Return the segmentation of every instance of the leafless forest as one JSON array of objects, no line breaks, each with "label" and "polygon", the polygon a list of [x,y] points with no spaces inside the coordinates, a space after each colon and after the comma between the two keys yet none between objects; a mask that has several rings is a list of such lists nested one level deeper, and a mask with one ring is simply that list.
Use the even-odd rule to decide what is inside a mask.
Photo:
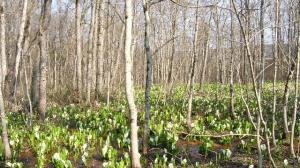
[{"label": "leafless forest", "polygon": [[299,103],[300,41],[300,0],[51,0],[0,0],[0,104],[2,137],[0,144],[0,167],[27,168],[60,168],[85,167],[132,168],[151,167],[157,168],[170,167],[243,167],[248,168],[279,167],[300,167],[300,128]]}]

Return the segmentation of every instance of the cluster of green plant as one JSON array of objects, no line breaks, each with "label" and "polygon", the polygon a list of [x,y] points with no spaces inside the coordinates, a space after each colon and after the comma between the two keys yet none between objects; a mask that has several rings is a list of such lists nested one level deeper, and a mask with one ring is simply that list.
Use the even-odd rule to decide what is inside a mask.
[{"label": "cluster of green plant", "polygon": [[[56,167],[72,167],[71,160],[88,166],[88,165],[94,154],[100,153],[101,161],[107,167],[127,167],[130,162],[128,153],[130,144],[129,132],[130,132],[124,107],[120,106],[115,109],[104,108],[96,110],[86,107],[82,108],[74,105],[62,107],[53,107],[49,109],[45,124],[39,123],[39,121],[34,121],[36,124],[30,127],[26,127],[22,117],[17,117],[20,120],[14,124],[17,114],[13,113],[7,117],[9,121],[10,143],[13,153],[13,162],[9,165],[14,167],[19,159],[20,153],[29,150],[35,154],[37,167],[44,167],[45,165],[52,164]],[[123,154],[120,156],[120,152]]]},{"label": "cluster of green plant", "polygon": [[[8,113],[8,124],[10,144],[12,148],[13,156],[12,161],[6,166],[13,167],[21,167],[24,165],[20,161],[20,156],[23,151],[31,151],[36,159],[36,167],[43,167],[50,164],[58,168],[69,167],[80,164],[88,167],[90,163],[96,155],[99,162],[105,167],[128,167],[130,163],[129,150],[130,152],[130,133],[127,104],[125,97],[122,93],[109,107],[103,105],[99,108],[79,105],[70,105],[61,107],[55,106],[48,109],[46,123],[41,123],[35,119],[32,126],[26,126],[29,119],[28,115],[24,113]],[[154,86],[151,93],[151,111],[149,148],[160,149],[164,152],[158,154],[154,153],[154,158],[150,164],[146,157],[147,163],[155,167],[166,167],[175,166],[184,167],[191,163],[187,162],[188,155],[184,155],[184,153],[178,145],[180,141],[195,141],[199,142],[198,149],[199,154],[207,156],[211,152],[217,153],[218,159],[228,160],[232,157],[233,153],[230,147],[231,144],[237,143],[238,148],[250,154],[254,151],[256,140],[252,138],[240,136],[232,136],[229,134],[255,134],[254,126],[248,121],[246,113],[247,108],[241,98],[240,94],[244,94],[246,100],[255,121],[255,112],[257,109],[257,105],[253,98],[253,94],[245,92],[247,86],[236,85],[235,110],[238,118],[233,119],[229,110],[230,104],[230,98],[228,86],[226,85],[207,84],[202,86],[195,85],[195,97],[193,101],[193,122],[190,127],[186,127],[187,91],[186,86],[178,86],[167,95],[161,86]],[[272,93],[269,84],[266,84],[266,92],[263,96],[263,102],[264,110],[271,110]],[[141,87],[137,92],[137,101],[138,105],[142,110],[144,105],[143,91]],[[141,109],[139,116],[139,123],[141,126],[144,122],[144,113]],[[297,136],[300,132],[300,125],[297,121]],[[226,134],[229,136],[214,137],[208,135],[219,135]],[[139,136],[143,137],[143,129],[139,129]],[[216,144],[223,146],[220,150],[215,149]],[[0,142],[0,148],[3,152],[3,146]],[[3,153],[0,153],[0,158],[3,158]]]}]

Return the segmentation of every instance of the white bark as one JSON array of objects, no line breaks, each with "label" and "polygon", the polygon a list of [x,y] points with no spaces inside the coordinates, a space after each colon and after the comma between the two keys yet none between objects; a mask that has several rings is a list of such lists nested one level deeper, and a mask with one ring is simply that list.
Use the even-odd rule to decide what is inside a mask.
[{"label": "white bark", "polygon": [[1,41],[1,57],[2,62],[0,62],[0,69],[1,67],[0,75],[2,78],[0,81],[0,111],[1,115],[2,133],[2,139],[5,151],[5,159],[8,160],[11,158],[11,152],[10,148],[9,143],[7,132],[6,123],[6,116],[4,106],[4,102],[2,92],[2,88],[4,88],[2,85],[3,81],[4,81],[3,77],[5,76],[6,72],[6,60],[5,41],[5,22],[4,9],[5,7],[4,0],[0,0],[0,6],[1,32],[1,37],[0,35]]},{"label": "white bark", "polygon": [[80,100],[82,96],[82,46],[81,23],[81,7],[80,0],[76,0],[76,45],[77,63],[77,67],[76,65],[77,71],[76,69],[77,75],[77,89],[79,96]]},{"label": "white bark", "polygon": [[125,49],[124,53],[125,61],[125,72],[126,94],[130,112],[130,116],[131,136],[131,162],[132,168],[139,168],[141,167],[140,160],[140,156],[138,148],[138,130],[137,121],[138,113],[137,108],[135,104],[134,93],[134,89],[132,73],[133,64],[132,53],[132,40],[133,18],[133,1],[131,0],[126,0],[125,3],[125,25],[126,23],[125,31],[126,35],[125,36]]},{"label": "white bark", "polygon": [[5,41],[6,35],[5,33],[6,29],[5,30],[6,25],[4,9],[5,9],[5,0],[1,0],[0,3],[0,22],[1,28],[0,26],[1,31],[0,36],[0,42],[1,46],[0,51],[1,51],[0,56],[0,84],[2,84],[3,89],[4,87],[4,85],[5,77],[7,73],[7,67],[6,50],[6,45]]},{"label": "white bark", "polygon": [[294,107],[293,116],[291,132],[290,144],[290,148],[292,156],[295,158],[296,158],[296,155],[294,149],[294,140],[295,128],[297,119],[298,105],[298,99],[299,101],[298,94],[299,90],[298,86],[299,82],[299,74],[300,54],[300,0],[298,3],[298,14],[297,18],[298,24],[298,48],[296,58],[296,71],[295,88],[295,94]]},{"label": "white bark", "polygon": [[[191,120],[192,114],[192,105],[194,90],[195,71],[195,68],[197,60],[197,55],[198,57],[197,50],[198,32],[198,27],[199,23],[198,20],[199,12],[199,8],[196,9],[195,25],[195,29],[193,43],[193,52],[192,63],[190,72],[189,87],[189,92],[188,105],[187,120],[187,124],[189,127],[192,123],[192,118]],[[199,0],[197,2],[197,7],[199,3]]]},{"label": "white bark", "polygon": [[11,97],[12,96],[14,99],[16,95],[17,85],[18,78],[19,72],[19,68],[22,54],[23,50],[24,40],[24,34],[26,21],[27,15],[27,11],[28,1],[26,0],[24,0],[23,4],[23,8],[21,22],[19,33],[19,35],[17,43],[17,51],[15,63],[14,70],[14,75],[12,84],[13,88]]}]

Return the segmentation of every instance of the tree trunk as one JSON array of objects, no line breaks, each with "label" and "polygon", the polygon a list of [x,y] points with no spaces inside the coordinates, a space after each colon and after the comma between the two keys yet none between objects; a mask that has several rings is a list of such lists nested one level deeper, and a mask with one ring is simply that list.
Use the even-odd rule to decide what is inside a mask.
[{"label": "tree trunk", "polygon": [[1,31],[0,36],[0,42],[1,46],[0,51],[1,51],[0,60],[1,58],[0,65],[0,84],[1,82],[3,89],[4,87],[4,83],[7,72],[7,68],[6,45],[5,40],[6,36],[5,27],[6,29],[5,12],[4,14],[5,8],[5,0],[1,0],[0,3],[0,22],[1,28],[0,26]]},{"label": "tree trunk", "polygon": [[82,39],[81,30],[82,32],[81,25],[81,7],[80,0],[76,0],[76,45],[77,63],[77,67],[76,65],[77,71],[76,69],[77,75],[77,89],[79,97],[79,100],[83,99],[82,98]]},{"label": "tree trunk", "polygon": [[15,99],[17,88],[18,76],[19,72],[19,68],[22,54],[23,50],[24,40],[24,34],[26,21],[27,15],[27,11],[28,1],[26,0],[24,0],[23,5],[22,17],[21,22],[19,33],[19,35],[17,45],[17,52],[14,69],[14,75],[12,79],[12,89],[11,98]]},{"label": "tree trunk", "polygon": [[[274,104],[276,104],[275,94],[276,94],[275,86],[276,82],[277,73],[278,61],[280,49],[280,43],[279,45],[280,39],[280,28],[278,27],[280,23],[280,9],[281,3],[280,5],[280,0],[276,0],[275,5],[275,48],[274,60],[275,64],[274,76],[273,88],[274,92]],[[284,124],[283,122],[284,130],[284,138],[288,138],[291,137],[287,134],[289,134],[288,119],[288,113],[287,115],[288,109],[289,89],[289,83],[293,76],[295,69],[295,63],[292,63],[292,65],[290,71],[286,80],[284,94],[283,101],[284,99],[283,114]],[[275,106],[273,110],[274,112],[276,111]]]},{"label": "tree trunk", "polygon": [[[263,167],[263,158],[261,150],[260,128],[261,122],[264,130],[269,130],[268,129],[267,124],[265,120],[264,120],[260,94],[259,93],[256,80],[255,69],[254,69],[252,53],[250,48],[249,37],[246,32],[239,15],[238,14],[235,4],[235,0],[231,0],[233,8],[238,20],[245,45],[246,51],[247,56],[250,67],[251,80],[253,89],[255,96],[256,102],[258,107],[257,120],[257,131],[256,129],[257,137],[257,147],[259,156],[258,157],[258,167],[261,168]],[[267,131],[264,134],[266,142],[269,160],[271,161],[273,167],[276,167],[275,163],[272,157],[271,153],[269,140],[269,136]]]},{"label": "tree trunk", "polygon": [[2,132],[2,139],[5,151],[5,159],[8,160],[11,158],[11,150],[9,144],[8,135],[6,125],[6,116],[4,106],[4,104],[2,92],[2,87],[0,84],[0,106],[1,116]]},{"label": "tree trunk", "polygon": [[89,103],[91,102],[91,94],[92,76],[92,71],[93,73],[92,66],[93,49],[94,31],[95,18],[96,8],[97,8],[96,5],[95,0],[93,0],[92,8],[91,13],[91,20],[89,33],[88,50],[88,54],[87,67],[88,65],[87,72],[87,87],[86,102]]},{"label": "tree trunk", "polygon": [[39,98],[39,75],[40,77],[39,72],[39,62],[35,62],[37,63],[34,63],[32,70],[32,75],[31,82],[32,80],[31,92],[31,96],[32,104],[33,108],[36,108],[38,106]]},{"label": "tree trunk", "polygon": [[133,17],[133,1],[131,0],[126,0],[125,3],[125,22],[126,26],[125,31],[126,35],[125,36],[125,49],[124,53],[125,61],[125,72],[126,94],[130,112],[131,138],[131,167],[134,168],[140,168],[141,166],[140,161],[140,157],[138,145],[138,128],[137,123],[138,113],[137,108],[135,104],[134,93],[134,89],[132,71],[133,66],[132,49],[132,39]]},{"label": "tree trunk", "polygon": [[176,39],[175,38],[177,26],[176,23],[177,25],[177,18],[178,8],[179,7],[175,6],[175,15],[172,22],[172,45],[170,63],[167,82],[169,84],[171,83],[173,70],[174,58],[176,49],[175,46]]},{"label": "tree trunk", "polygon": [[29,107],[29,123],[28,123],[30,127],[32,125],[33,111],[32,101],[31,101],[29,88],[28,81],[28,77],[26,67],[26,65],[24,65],[24,74],[25,82],[26,96],[28,101]]},{"label": "tree trunk", "polygon": [[[116,82],[115,79],[117,77],[117,73],[119,69],[120,65],[120,58],[122,55],[123,47],[122,49],[124,42],[125,27],[123,24],[122,29],[122,31],[120,37],[120,39],[118,47],[119,49],[115,52],[117,52],[116,56],[117,55],[116,61],[113,69],[112,70],[112,76],[111,80],[112,82]],[[113,84],[112,84],[113,86],[115,85]]]},{"label": "tree trunk", "polygon": [[39,107],[38,107],[40,115],[40,120],[44,121],[46,113],[47,107],[47,100],[46,102],[47,94],[47,62],[48,58],[47,45],[47,41],[46,43],[47,37],[47,29],[51,14],[51,6],[52,0],[44,0],[41,12],[40,23],[39,37],[40,55],[40,70],[39,89]]},{"label": "tree trunk", "polygon": [[264,27],[264,8],[265,0],[261,0],[260,9],[260,21],[259,25],[260,37],[260,54],[261,64],[260,69],[261,73],[260,78],[260,86],[259,88],[261,93],[263,87],[265,74],[264,72],[265,66],[265,55],[264,51],[265,53],[264,38],[264,32],[265,34]]},{"label": "tree trunk", "polygon": [[99,24],[98,43],[98,48],[97,63],[96,80],[96,98],[99,100],[101,94],[103,81],[103,63],[104,45],[105,34],[104,23],[104,17],[105,1],[103,0],[102,1],[100,5],[99,18]]},{"label": "tree trunk", "polygon": [[[107,29],[107,39],[106,43],[107,47],[106,58],[107,64],[106,62],[107,67],[112,67],[112,62],[113,50],[112,46],[113,46],[114,37],[113,34],[115,34],[115,24],[114,19],[110,17],[110,13],[111,11],[109,6],[108,9],[108,14],[106,18],[106,21],[107,25],[112,25],[111,32]],[[109,106],[110,102],[110,91],[111,73],[111,69],[113,68],[109,68],[106,72],[106,80],[105,78],[106,84],[106,105]]]},{"label": "tree trunk", "polygon": [[[29,120],[27,124],[30,126],[32,125],[33,111],[32,101],[31,100],[29,86],[30,88],[28,81],[27,68],[30,68],[30,64],[28,67],[27,62],[29,61],[26,61],[31,59],[30,57],[29,44],[30,40],[29,36],[30,28],[30,19],[31,21],[30,15],[27,16],[29,16],[26,22],[25,30],[24,35],[24,44],[22,56],[24,59],[23,63],[24,71],[25,90],[24,96],[25,95],[26,95],[29,107]],[[29,11],[31,12],[32,10],[32,6]]]},{"label": "tree trunk", "polygon": [[143,154],[147,154],[148,148],[149,130],[149,126],[151,111],[150,96],[152,81],[152,71],[153,61],[152,54],[150,46],[149,36],[150,30],[150,20],[149,11],[150,5],[148,1],[149,0],[143,0],[143,5],[145,21],[144,41],[144,45],[147,59],[147,68],[146,79],[145,98],[145,119],[144,128],[143,147]]},{"label": "tree trunk", "polygon": [[98,42],[98,33],[99,21],[98,16],[100,12],[100,8],[99,2],[100,4],[99,0],[96,0],[95,5],[95,9],[94,18],[95,16],[94,25],[93,40],[92,59],[92,73],[91,71],[92,79],[92,85],[91,90],[94,91],[96,90],[96,79],[97,61],[97,54],[98,46],[97,48]]},{"label": "tree trunk", "polygon": [[[234,91],[234,60],[234,45],[233,47],[234,35],[233,14],[231,11],[230,16],[231,20],[230,31],[231,40],[230,44],[231,50],[230,57],[230,111],[233,119],[237,118],[236,117],[236,115],[234,107],[234,98],[235,100]],[[232,7],[232,4],[231,5]]]},{"label": "tree trunk", "polygon": [[[190,71],[189,88],[188,105],[187,121],[187,125],[190,126],[191,126],[192,122],[192,118],[191,120],[192,114],[192,105],[193,97],[194,87],[195,69],[196,64],[197,60],[197,55],[198,57],[197,51],[198,33],[198,27],[199,23],[198,19],[199,13],[199,8],[196,9],[195,26],[194,34],[193,45],[193,52],[192,63]],[[197,7],[199,3],[199,0],[197,0]]]},{"label": "tree trunk", "polygon": [[[209,28],[210,30],[210,23],[208,27],[207,29],[206,36],[206,37],[204,45],[204,49],[203,54],[204,58],[202,66],[200,81],[200,88],[202,89],[203,84],[204,84],[207,66],[207,62],[209,49],[209,44],[210,32]],[[210,20],[208,21],[210,22]]]},{"label": "tree trunk", "polygon": [[1,67],[0,75],[2,78],[0,81],[0,109],[1,115],[2,133],[2,139],[4,147],[5,153],[5,159],[7,160],[11,159],[11,149],[10,149],[8,137],[6,125],[6,116],[5,112],[4,103],[2,92],[2,88],[5,88],[1,85],[4,83],[4,77],[6,73],[6,60],[5,41],[5,26],[6,26],[4,13],[5,5],[4,0],[0,0],[0,5],[1,33],[1,37],[0,35],[1,41],[1,53],[0,57],[2,61],[1,63],[0,61],[0,69]]},{"label": "tree trunk", "polygon": [[291,153],[294,158],[296,158],[296,155],[294,149],[294,137],[295,129],[297,118],[298,107],[298,103],[299,97],[298,99],[298,94],[299,88],[298,90],[299,79],[299,75],[300,53],[300,0],[298,3],[298,14],[297,18],[298,26],[298,39],[297,46],[298,44],[296,59],[295,58],[296,65],[296,69],[295,86],[295,94],[294,107],[292,123],[291,133],[290,142],[290,147]]},{"label": "tree trunk", "polygon": [[58,52],[54,51],[54,61],[53,76],[53,81],[54,91],[58,90],[57,89],[57,53]]}]

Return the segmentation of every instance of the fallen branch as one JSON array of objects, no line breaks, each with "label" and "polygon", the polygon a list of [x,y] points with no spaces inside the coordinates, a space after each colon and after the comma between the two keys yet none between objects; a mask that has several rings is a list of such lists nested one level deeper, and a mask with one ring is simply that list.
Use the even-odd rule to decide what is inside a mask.
[{"label": "fallen branch", "polygon": [[[252,137],[257,137],[257,135],[253,134],[239,134],[231,133],[227,134],[215,135],[209,135],[205,134],[201,135],[197,134],[199,135],[186,133],[185,132],[181,132],[181,134],[185,134],[187,136],[183,139],[185,139],[190,136],[197,137],[207,137],[220,138],[230,136],[238,136],[247,137],[245,136]],[[261,136],[259,137],[263,140],[265,139]]]}]

